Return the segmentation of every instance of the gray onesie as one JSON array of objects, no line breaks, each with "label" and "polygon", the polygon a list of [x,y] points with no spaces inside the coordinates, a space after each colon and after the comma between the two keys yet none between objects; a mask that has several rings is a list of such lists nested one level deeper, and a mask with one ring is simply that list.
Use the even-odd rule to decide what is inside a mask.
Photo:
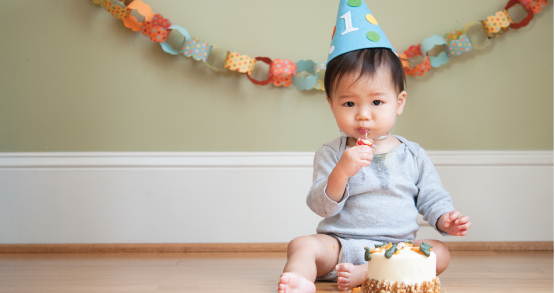
[{"label": "gray onesie", "polygon": [[[339,203],[332,201],[325,192],[329,175],[341,157],[346,148],[347,137],[343,136],[323,145],[316,151],[314,162],[313,184],[307,197],[307,203],[311,210],[324,218],[317,227],[317,234],[327,234],[337,238],[342,244],[341,262],[360,264],[365,262],[363,258],[364,246],[372,246],[377,243],[406,241],[414,238],[419,227],[416,221],[417,213],[421,214],[436,231],[436,222],[441,215],[454,210],[450,196],[444,189],[435,168],[426,153],[417,143],[411,142],[400,136],[396,136],[402,143],[388,153],[374,155],[371,165],[363,168],[354,176],[349,179],[343,197]],[[438,230],[443,236],[447,234]]]}]

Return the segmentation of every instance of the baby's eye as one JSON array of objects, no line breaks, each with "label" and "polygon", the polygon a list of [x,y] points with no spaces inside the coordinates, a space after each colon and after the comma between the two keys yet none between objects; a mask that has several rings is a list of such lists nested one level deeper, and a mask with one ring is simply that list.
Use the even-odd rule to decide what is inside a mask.
[{"label": "baby's eye", "polygon": [[377,106],[382,104],[382,101],[378,100],[376,100],[372,102],[372,104]]},{"label": "baby's eye", "polygon": [[343,105],[346,105],[348,107],[353,107],[355,105],[354,102],[347,102]]}]

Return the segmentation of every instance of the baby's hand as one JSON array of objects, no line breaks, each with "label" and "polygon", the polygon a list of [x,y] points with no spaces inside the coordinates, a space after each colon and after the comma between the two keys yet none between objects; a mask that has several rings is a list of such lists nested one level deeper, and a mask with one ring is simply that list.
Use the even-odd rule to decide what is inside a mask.
[{"label": "baby's hand", "polygon": [[436,225],[438,229],[445,232],[450,235],[455,236],[464,236],[468,234],[468,229],[472,226],[468,216],[461,216],[458,211],[453,211],[448,213],[443,214],[438,220]]},{"label": "baby's hand", "polygon": [[348,177],[351,177],[357,174],[360,169],[365,166],[369,166],[373,158],[373,152],[372,148],[368,146],[363,145],[361,146],[357,146],[346,149],[343,154],[336,166],[342,174]]}]

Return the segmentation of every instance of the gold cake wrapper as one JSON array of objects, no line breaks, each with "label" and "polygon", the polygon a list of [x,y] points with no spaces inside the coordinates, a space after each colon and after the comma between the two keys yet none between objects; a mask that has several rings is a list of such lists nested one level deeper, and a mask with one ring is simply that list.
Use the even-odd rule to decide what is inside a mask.
[{"label": "gold cake wrapper", "polygon": [[419,284],[418,283],[412,284],[406,284],[402,282],[390,282],[386,280],[380,281],[373,279],[366,278],[362,285],[361,290],[362,293],[440,293],[440,281],[438,277],[436,277],[430,281],[425,281]]}]

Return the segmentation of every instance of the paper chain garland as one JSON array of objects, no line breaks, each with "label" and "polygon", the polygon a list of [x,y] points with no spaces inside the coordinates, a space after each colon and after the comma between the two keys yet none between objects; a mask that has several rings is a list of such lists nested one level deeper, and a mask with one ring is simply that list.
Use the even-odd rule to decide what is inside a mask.
[{"label": "paper chain garland", "polygon": [[[243,73],[256,85],[266,85],[271,83],[275,86],[289,87],[293,84],[300,90],[324,90],[324,81],[318,77],[323,76],[320,72],[326,70],[326,62],[315,62],[311,60],[302,60],[295,63],[287,59],[271,59],[267,57],[258,57],[254,58],[225,50],[220,53],[213,51],[214,46],[191,37],[188,31],[183,27],[171,24],[170,20],[166,19],[160,14],[154,14],[150,6],[139,0],[91,0],[96,4],[101,6],[114,17],[123,21],[124,25],[134,31],[140,31],[153,42],[159,43],[164,51],[173,55],[182,54],[195,60],[201,61],[209,67],[216,70],[226,69]],[[533,18],[547,4],[547,0],[509,0],[503,11],[498,11],[494,14],[487,17],[485,21],[479,20],[468,23],[461,31],[455,30],[442,36],[434,35],[424,40],[419,44],[411,46],[400,55],[406,74],[412,76],[421,76],[432,69],[447,63],[450,57],[457,56],[475,49],[481,49],[488,45],[491,39],[506,33],[511,29],[518,29],[527,25]],[[471,44],[467,30],[476,25],[481,25],[487,38],[482,44]],[[254,80],[251,75],[258,60],[270,65],[268,78],[262,81]],[[518,3],[527,10],[528,15],[517,24],[510,16],[507,10]],[[177,50],[165,41],[171,32],[178,31],[184,38],[181,48]],[[208,56],[222,54],[226,51],[224,64],[213,64],[214,61],[208,62]],[[410,68],[408,60],[417,56],[423,56],[423,62]],[[443,46],[444,50],[435,56],[431,56],[428,52],[436,46]],[[139,21],[130,13],[134,10],[143,17],[143,21]],[[365,17],[369,22],[377,24],[377,20],[369,14]],[[298,75],[304,71],[309,75],[305,78]],[[370,39],[375,36],[366,36]],[[335,32],[334,26],[332,37]]]}]

